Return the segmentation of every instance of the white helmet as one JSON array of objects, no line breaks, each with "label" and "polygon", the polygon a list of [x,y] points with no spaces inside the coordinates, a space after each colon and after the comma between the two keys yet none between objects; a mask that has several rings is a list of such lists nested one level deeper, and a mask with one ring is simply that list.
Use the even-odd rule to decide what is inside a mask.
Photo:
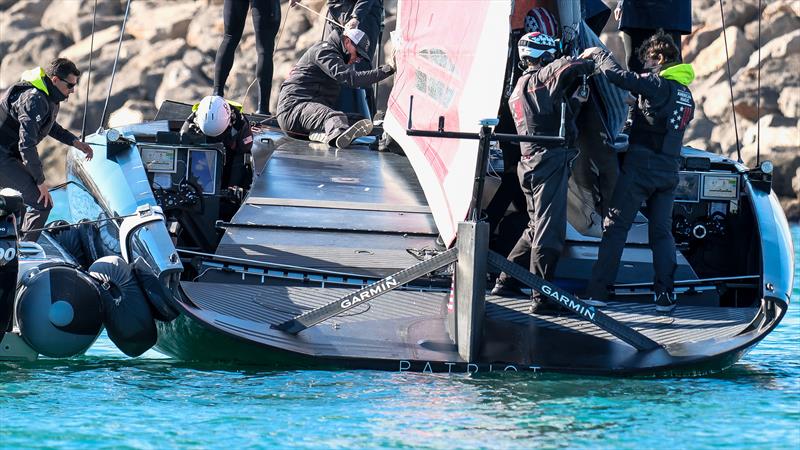
[{"label": "white helmet", "polygon": [[539,59],[546,53],[550,53],[549,58],[551,60],[554,58],[557,51],[557,44],[554,38],[546,34],[539,32],[526,33],[519,41],[518,46],[519,56],[522,61],[526,58]]},{"label": "white helmet", "polygon": [[231,107],[221,96],[206,96],[201,101],[196,108],[195,122],[203,133],[207,136],[212,137],[218,136],[224,132],[230,124],[231,116]]}]

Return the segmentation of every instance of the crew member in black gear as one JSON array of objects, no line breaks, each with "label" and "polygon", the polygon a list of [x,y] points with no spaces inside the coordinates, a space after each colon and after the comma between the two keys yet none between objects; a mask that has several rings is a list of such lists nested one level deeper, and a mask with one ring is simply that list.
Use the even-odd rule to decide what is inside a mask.
[{"label": "crew member in black gear", "polygon": [[581,55],[593,58],[599,70],[613,83],[639,97],[631,127],[630,144],[612,198],[610,207],[604,221],[604,231],[598,255],[586,293],[591,298],[602,300],[608,298],[608,285],[615,281],[628,232],[642,203],[646,200],[650,248],[653,252],[655,304],[658,312],[669,313],[675,308],[675,297],[673,291],[674,274],[676,267],[676,250],[672,232],[672,211],[683,136],[687,126],[692,119],[695,107],[692,95],[688,87],[695,77],[690,64],[681,64],[678,49],[669,35],[659,32],[644,43],[639,56],[650,73],[639,74],[625,71],[614,61],[609,53],[597,48],[588,49]]},{"label": "crew member in black gear", "polygon": [[223,188],[236,186],[248,190],[252,182],[252,169],[249,164],[245,164],[245,155],[250,154],[253,144],[253,138],[249,120],[242,112],[242,106],[234,102],[226,101],[218,96],[207,96],[199,103],[193,106],[193,111],[185,121],[180,132],[183,135],[205,136],[205,141],[209,143],[222,143],[225,149],[225,158],[223,166],[222,181]]},{"label": "crew member in black gear", "polygon": [[224,32],[223,39],[216,53],[213,95],[223,97],[226,82],[234,61],[235,52],[243,33],[248,8],[250,8],[255,31],[257,58],[256,74],[259,87],[259,95],[256,114],[269,115],[269,108],[273,74],[273,63],[272,59],[276,36],[280,27],[281,15],[280,0],[225,0],[223,8]]},{"label": "crew member in black gear", "polygon": [[[381,44],[380,38],[383,25],[384,9],[382,0],[328,0],[328,15],[339,23],[344,25],[346,29],[355,28],[359,29],[365,33],[370,43],[374,43],[370,50],[368,59],[363,59],[355,65],[357,71],[366,71],[373,68],[372,62],[375,57],[377,49]],[[373,85],[364,86],[369,111],[374,115],[376,111],[375,94]],[[326,20],[325,31],[326,37],[335,31],[341,33],[341,29]]]},{"label": "crew member in black gear", "polygon": [[363,119],[350,124],[346,114],[334,109],[342,85],[350,87],[364,87],[387,78],[395,72],[394,67],[390,65],[383,65],[375,69],[364,71],[356,71],[355,64],[361,58],[369,58],[369,40],[363,32],[357,29],[347,29],[342,34],[332,33],[326,41],[316,43],[305,53],[294,67],[280,89],[277,112],[277,118],[281,129],[291,134],[308,135],[309,139],[343,148],[348,147],[353,139],[369,134],[372,129],[371,119]]},{"label": "crew member in black gear", "polygon": [[93,149],[56,122],[61,102],[66,100],[75,89],[81,72],[70,59],[56,58],[44,69],[38,67],[22,74],[21,81],[11,86],[5,93],[0,101],[0,188],[8,187],[21,192],[25,203],[30,209],[25,216],[20,230],[23,235],[22,240],[35,242],[41,232],[29,230],[42,228],[46,222],[53,204],[45,179],[42,164],[37,152],[37,145],[48,135],[67,145],[73,146],[84,153],[89,160],[93,155]]},{"label": "crew member in black gear", "polygon": [[[502,150],[503,164],[503,172],[501,176],[500,185],[485,210],[492,235],[502,220],[503,224],[498,231],[498,237],[491,247],[506,256],[518,239],[525,226],[521,216],[526,210],[526,202],[517,173],[517,167],[521,157],[520,142],[507,142],[503,141],[498,144]],[[539,7],[524,11],[526,5],[515,2],[515,9],[510,19],[512,29],[509,35],[508,59],[501,100],[498,114],[499,122],[494,131],[500,133],[516,133],[514,119],[509,108],[508,103],[518,80],[525,68],[520,62],[517,44],[523,35],[537,31],[552,36],[558,33],[558,21],[546,8]],[[506,213],[512,203],[520,216],[509,217],[506,221]]]},{"label": "crew member in black gear", "polygon": [[[594,69],[594,61],[562,57],[554,60],[557,42],[550,36],[536,31],[521,37],[518,47],[520,57],[528,66],[518,81],[509,103],[518,134],[525,135],[558,136],[560,131],[562,108],[565,114],[565,143],[521,143],[522,156],[518,169],[521,186],[526,197],[529,220],[528,226],[509,255],[508,260],[520,264],[530,251],[529,267],[531,272],[549,281],[554,279],[555,269],[565,242],[567,214],[567,185],[571,161],[578,155],[574,145],[577,135],[574,119],[581,105],[588,97],[581,97],[577,88],[582,75],[590,75]],[[509,295],[519,293],[519,284],[503,272],[492,291],[493,295]],[[535,291],[532,297],[531,312],[543,313],[558,311],[558,307],[544,300],[541,293]]]}]

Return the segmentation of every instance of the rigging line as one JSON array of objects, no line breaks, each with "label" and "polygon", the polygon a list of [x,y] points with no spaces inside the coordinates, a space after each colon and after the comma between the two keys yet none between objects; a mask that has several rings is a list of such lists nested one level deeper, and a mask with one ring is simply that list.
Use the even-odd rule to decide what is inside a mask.
[{"label": "rigging line", "polygon": [[757,130],[756,143],[757,147],[756,158],[756,167],[760,166],[760,123],[761,115],[760,111],[761,89],[761,48],[762,44],[761,37],[761,28],[762,2],[759,0],[758,3],[758,58],[757,81]]},{"label": "rigging line", "polygon": [[723,6],[723,0],[719,0],[725,50],[728,81],[730,92],[733,121],[736,142],[737,162],[742,163],[740,143],[738,132],[738,128],[735,108],[733,87],[732,82],[732,76],[731,72],[726,29]]},{"label": "rigging line", "polygon": [[323,18],[325,20],[337,26],[342,29],[345,29],[345,26],[334,20],[318,12],[299,2],[295,4],[307,10],[313,14]]},{"label": "rigging line", "polygon": [[93,55],[93,45],[95,33],[96,16],[97,8],[97,0],[95,0],[94,5],[93,18],[91,32],[89,63],[87,77],[86,96],[80,137],[80,141],[84,141],[85,137],[86,122],[88,109],[89,94],[91,82]]},{"label": "rigging line", "polygon": [[131,0],[127,0],[126,9],[119,38],[118,45],[112,71],[107,94],[98,131],[102,130],[105,120],[108,104],[112,90],[113,83],[120,52],[130,8]]}]

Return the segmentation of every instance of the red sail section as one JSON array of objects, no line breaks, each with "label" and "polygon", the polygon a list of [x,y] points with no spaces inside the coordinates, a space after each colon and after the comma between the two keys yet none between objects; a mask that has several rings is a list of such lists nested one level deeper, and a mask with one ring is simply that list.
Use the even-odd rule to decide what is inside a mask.
[{"label": "red sail section", "polygon": [[441,236],[447,244],[454,242],[457,223],[466,218],[471,198],[478,151],[478,141],[435,138],[410,137],[405,134],[409,112],[409,98],[413,96],[413,128],[423,130],[437,130],[440,116],[444,117],[446,131],[478,132],[480,119],[497,117],[508,50],[509,17],[512,1],[476,0],[461,2],[450,0],[399,0],[398,5],[398,23],[393,39],[398,50],[396,57],[398,69],[388,104],[385,129],[401,145],[413,166],[423,188]]}]

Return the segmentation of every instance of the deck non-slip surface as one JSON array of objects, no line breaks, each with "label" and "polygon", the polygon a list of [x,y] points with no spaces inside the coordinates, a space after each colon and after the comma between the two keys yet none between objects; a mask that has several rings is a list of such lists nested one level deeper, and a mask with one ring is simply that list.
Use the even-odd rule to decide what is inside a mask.
[{"label": "deck non-slip surface", "polygon": [[[267,286],[183,282],[182,286],[189,297],[200,308],[250,323],[257,328],[263,328],[283,322],[307,311],[324,305],[354,291],[354,289],[305,287]],[[708,339],[722,339],[735,336],[747,327],[758,311],[753,308],[732,308],[680,306],[670,316],[658,315],[651,304],[612,302],[601,310],[616,320],[642,333],[662,345],[696,342]],[[441,315],[441,307],[448,294],[439,292],[393,291],[323,323],[355,324],[376,321],[411,321],[421,318],[434,318]],[[616,338],[589,322],[572,315],[553,316],[527,314],[529,300],[522,298],[510,298],[487,296],[486,319],[575,333],[583,333],[603,340],[618,341]]]},{"label": "deck non-slip surface", "polygon": [[[609,302],[607,307],[600,308],[606,314],[663,345],[701,341],[706,339],[731,337],[743,331],[757,314],[757,308],[727,308],[678,305],[671,315],[663,315],[656,313],[654,305],[638,303]],[[608,340],[617,340],[613,336],[591,323],[571,315],[552,316],[546,315],[531,315],[525,312],[530,303],[530,299],[488,296],[486,312],[487,317],[523,324],[528,323],[531,316],[535,317],[537,326],[586,334]]]},{"label": "deck non-slip surface", "polygon": [[257,177],[245,203],[232,219],[216,251],[219,255],[304,267],[312,269],[355,273],[367,276],[383,277],[420,262],[406,250],[434,248],[437,231],[422,190],[407,159],[398,155],[372,151],[365,147],[339,150],[303,141],[287,139],[278,146],[262,174]]}]

